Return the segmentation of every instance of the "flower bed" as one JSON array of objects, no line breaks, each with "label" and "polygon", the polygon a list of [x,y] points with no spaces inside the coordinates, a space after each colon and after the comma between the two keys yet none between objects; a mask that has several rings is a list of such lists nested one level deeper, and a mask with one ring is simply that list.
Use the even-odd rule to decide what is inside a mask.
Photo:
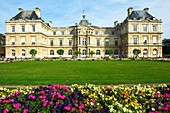
[{"label": "flower bed", "polygon": [[0,111],[5,113],[10,112],[20,112],[24,113],[31,112],[40,112],[38,113],[47,112],[54,112],[52,113],[61,112],[87,112],[91,113],[91,112],[95,113],[114,112],[121,112],[119,113],[125,112],[129,113],[136,112],[143,113],[147,112],[152,113],[160,113],[164,112],[166,113],[170,112],[170,89],[166,85],[150,86],[139,86],[141,85],[131,87],[127,87],[122,85],[118,86],[106,87],[96,87],[93,85],[87,85],[83,86],[77,85],[72,85],[71,87],[67,87],[59,85],[50,85],[46,87],[41,86],[37,88],[22,88],[14,89],[0,88]]}]

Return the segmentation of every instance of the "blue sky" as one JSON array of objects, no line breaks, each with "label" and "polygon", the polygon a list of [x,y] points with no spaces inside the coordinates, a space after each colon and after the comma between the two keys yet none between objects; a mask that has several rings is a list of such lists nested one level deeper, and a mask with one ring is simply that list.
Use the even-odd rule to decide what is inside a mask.
[{"label": "blue sky", "polygon": [[127,10],[129,7],[133,7],[135,11],[136,10],[142,10],[146,7],[150,8],[149,9],[149,12],[158,19],[162,19],[163,21],[163,26],[162,24],[163,32],[163,38],[170,38],[170,20],[169,22],[170,16],[169,10],[170,4],[170,0],[0,0],[0,33],[5,33],[5,21],[8,20],[14,16],[18,13],[18,8],[22,8],[25,10],[35,10],[35,7],[39,7],[41,10],[41,16],[46,22],[51,21],[53,22],[53,26],[58,27],[65,27],[74,25],[76,22],[78,23],[82,17],[83,9],[85,10],[86,18],[93,24],[91,25],[100,26],[105,26],[103,27],[109,26],[107,27],[113,26],[113,22],[117,20],[121,22],[126,18],[127,14]]}]

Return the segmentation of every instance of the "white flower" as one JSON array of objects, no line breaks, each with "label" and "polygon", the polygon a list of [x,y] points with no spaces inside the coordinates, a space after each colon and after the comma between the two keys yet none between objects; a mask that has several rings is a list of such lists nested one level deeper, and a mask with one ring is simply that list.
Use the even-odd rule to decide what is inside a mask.
[{"label": "white flower", "polygon": [[153,108],[150,109],[153,111],[155,111],[155,109]]},{"label": "white flower", "polygon": [[127,109],[124,107],[123,110],[125,113]]}]

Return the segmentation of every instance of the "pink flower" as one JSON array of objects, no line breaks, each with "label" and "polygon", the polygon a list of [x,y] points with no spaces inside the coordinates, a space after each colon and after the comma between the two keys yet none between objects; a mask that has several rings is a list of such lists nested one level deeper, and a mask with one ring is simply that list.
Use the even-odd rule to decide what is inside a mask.
[{"label": "pink flower", "polygon": [[160,113],[161,112],[155,111],[156,113]]},{"label": "pink flower", "polygon": [[5,97],[7,98],[11,97],[9,96]]},{"label": "pink flower", "polygon": [[53,86],[48,86],[49,89],[53,88],[51,87]]},{"label": "pink flower", "polygon": [[14,102],[14,99],[11,99],[10,102]]},{"label": "pink flower", "polygon": [[44,108],[47,104],[46,101],[45,103],[43,103]]},{"label": "pink flower", "polygon": [[73,109],[70,111],[74,112],[75,108],[71,108]]},{"label": "pink flower", "polygon": [[78,106],[78,104],[76,103],[73,105]]},{"label": "pink flower", "polygon": [[56,102],[56,105],[60,104],[58,103],[60,102]]},{"label": "pink flower", "polygon": [[70,90],[67,91],[70,93],[72,93],[72,91]]},{"label": "pink flower", "polygon": [[53,102],[49,102],[50,105],[54,103]]},{"label": "pink flower", "polygon": [[166,92],[166,97],[169,98],[170,96],[170,94],[167,94]]},{"label": "pink flower", "polygon": [[12,92],[11,96],[15,96],[14,92],[13,94]]},{"label": "pink flower", "polygon": [[17,93],[16,91],[16,95],[22,94],[21,93],[19,90]]},{"label": "pink flower", "polygon": [[65,106],[64,109],[69,110],[72,108],[69,106]]},{"label": "pink flower", "polygon": [[63,99],[67,96],[64,95],[59,98],[62,99]]},{"label": "pink flower", "polygon": [[49,90],[44,90],[47,92],[49,92]]},{"label": "pink flower", "polygon": [[42,99],[42,101],[45,101],[45,99]]},{"label": "pink flower", "polygon": [[155,113],[153,112],[148,112],[151,113]]},{"label": "pink flower", "polygon": [[2,112],[5,113],[9,112],[9,111],[6,107],[5,110]]},{"label": "pink flower", "polygon": [[95,103],[95,100],[91,100],[91,102]]},{"label": "pink flower", "polygon": [[30,99],[35,99],[37,97],[35,96],[32,95],[28,96],[32,98]]},{"label": "pink flower", "polygon": [[54,87],[52,88],[54,92],[58,90]]},{"label": "pink flower", "polygon": [[47,97],[45,96],[41,96],[39,97],[45,99]]},{"label": "pink flower", "polygon": [[157,97],[158,95],[158,93],[155,93],[154,96]]},{"label": "pink flower", "polygon": [[162,97],[165,97],[165,95],[162,95]]},{"label": "pink flower", "polygon": [[13,107],[18,108],[22,105],[19,103],[16,104],[13,104]]},{"label": "pink flower", "polygon": [[2,102],[1,98],[0,101],[1,102]]},{"label": "pink flower", "polygon": [[28,109],[25,109],[23,113],[27,113],[28,111]]},{"label": "pink flower", "polygon": [[39,94],[43,94],[41,95],[45,94],[45,91],[41,91],[39,92],[37,93]]}]

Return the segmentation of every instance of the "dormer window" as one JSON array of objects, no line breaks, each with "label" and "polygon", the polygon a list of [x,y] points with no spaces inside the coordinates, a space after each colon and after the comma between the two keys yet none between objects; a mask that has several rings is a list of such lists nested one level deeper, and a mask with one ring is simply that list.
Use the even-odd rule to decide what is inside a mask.
[{"label": "dormer window", "polygon": [[156,32],[157,30],[157,26],[155,25],[153,25],[153,31]]},{"label": "dormer window", "polygon": [[64,35],[64,31],[63,30],[62,35]]},{"label": "dormer window", "polygon": [[32,25],[32,32],[35,32],[35,25]]},{"label": "dormer window", "polygon": [[12,26],[12,32],[15,32],[15,26]]},{"label": "dormer window", "polygon": [[98,31],[96,31],[95,34],[98,35]]},{"label": "dormer window", "polygon": [[25,32],[25,26],[22,26],[22,32]]}]

